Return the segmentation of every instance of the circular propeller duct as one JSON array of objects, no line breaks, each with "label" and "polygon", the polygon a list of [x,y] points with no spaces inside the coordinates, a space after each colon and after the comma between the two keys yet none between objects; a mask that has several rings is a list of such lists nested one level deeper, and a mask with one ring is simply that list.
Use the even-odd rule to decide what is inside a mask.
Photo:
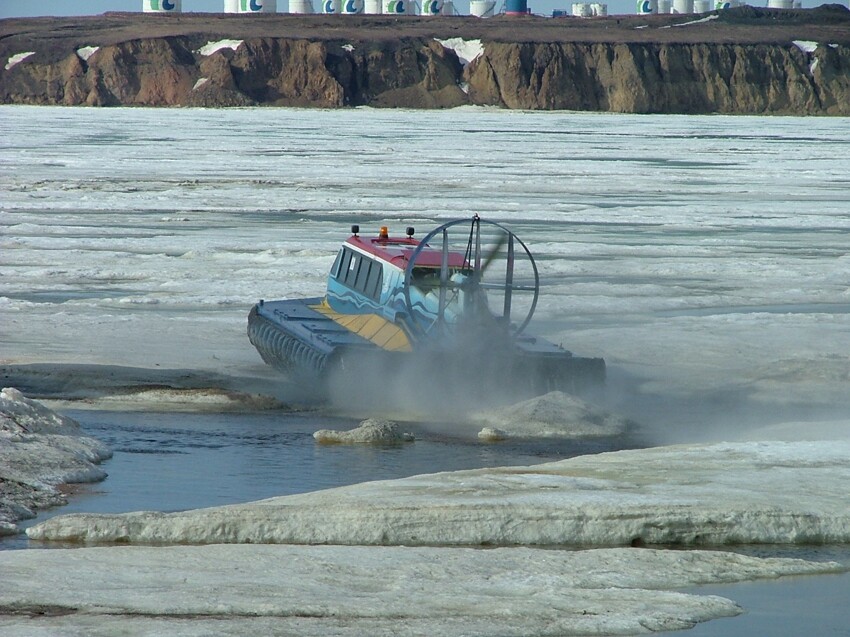
[{"label": "circular propeller duct", "polygon": [[483,336],[498,331],[514,337],[521,333],[532,318],[539,294],[539,276],[533,257],[524,243],[512,232],[498,223],[481,219],[476,215],[471,219],[457,220],[441,225],[423,238],[409,259],[405,273],[404,294],[411,328],[418,337],[443,336],[451,332],[477,332]]}]

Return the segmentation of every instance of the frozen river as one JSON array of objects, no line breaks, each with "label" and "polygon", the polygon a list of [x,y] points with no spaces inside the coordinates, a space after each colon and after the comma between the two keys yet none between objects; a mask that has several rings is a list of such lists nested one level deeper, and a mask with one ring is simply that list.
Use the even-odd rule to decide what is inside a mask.
[{"label": "frozen river", "polygon": [[[221,386],[270,393],[297,404],[304,395],[265,367],[244,336],[247,311],[256,300],[319,294],[339,244],[353,222],[365,229],[416,227],[419,237],[441,221],[476,214],[509,225],[538,258],[543,288],[533,329],[581,355],[605,357],[610,371],[605,406],[638,421],[646,444],[752,438],[804,438],[812,422],[846,439],[850,404],[850,178],[844,158],[850,155],[847,119],[699,117],[507,112],[479,109],[427,112],[357,110],[323,111],[284,109],[170,110],[1,107],[0,112],[0,363],[6,378],[23,378],[44,392],[71,398],[125,390],[135,384],[192,380],[190,386]],[[244,457],[236,480],[246,480],[253,460]],[[180,430],[180,414],[170,414],[168,426]],[[162,509],[190,507],[177,497]],[[716,629],[736,619],[710,623],[696,630]]]}]

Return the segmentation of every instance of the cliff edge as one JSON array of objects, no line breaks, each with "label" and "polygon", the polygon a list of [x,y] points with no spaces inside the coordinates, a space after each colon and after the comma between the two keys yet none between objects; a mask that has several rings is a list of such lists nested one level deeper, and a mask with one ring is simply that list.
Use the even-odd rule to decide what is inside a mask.
[{"label": "cliff edge", "polygon": [[183,14],[178,16],[121,13],[81,18],[8,19],[0,21],[0,103],[111,106],[235,106],[266,105],[334,108],[352,106],[443,108],[468,104],[497,106],[514,109],[583,110],[641,113],[690,113],[850,115],[850,11],[840,5],[825,5],[817,9],[789,11],[745,7],[704,15],[625,16],[591,19],[434,17],[265,15]]}]

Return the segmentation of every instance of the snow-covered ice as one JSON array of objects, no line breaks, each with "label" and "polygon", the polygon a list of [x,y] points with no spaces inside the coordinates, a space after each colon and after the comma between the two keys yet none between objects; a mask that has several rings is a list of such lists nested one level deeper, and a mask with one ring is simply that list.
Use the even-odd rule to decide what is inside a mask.
[{"label": "snow-covered ice", "polygon": [[[838,158],[850,156],[846,118],[752,118],[508,112],[477,108],[433,112],[272,109],[81,109],[0,107],[5,133],[0,142],[0,278],[0,369],[55,397],[101,401],[128,395],[153,405],[181,390],[232,388],[296,397],[295,389],[261,362],[244,335],[247,311],[256,300],[317,295],[351,222],[364,228],[416,226],[418,236],[443,221],[476,213],[512,227],[537,257],[543,286],[531,330],[581,355],[605,357],[609,376],[600,407],[638,422],[646,442],[690,444],[585,457],[526,469],[489,469],[367,484],[220,509],[118,516],[59,516],[32,530],[33,536],[165,542],[274,541],[431,544],[603,543],[848,542],[848,410],[850,406],[850,272],[847,168]],[[295,557],[282,545],[105,549],[0,555],[0,569],[14,560],[62,560],[82,569],[94,554],[127,565],[79,582],[145,574],[144,564],[172,560],[186,593],[174,606],[203,610],[209,596],[193,576],[228,550],[237,556],[230,571],[259,578],[249,555]],[[576,597],[576,608],[623,612],[622,626],[653,625],[684,627],[701,614],[638,583],[614,604],[604,588]],[[61,621],[76,623],[82,633],[108,634],[125,625],[174,634],[168,616],[104,616],[88,610],[65,617],[41,617],[39,627],[16,618],[2,618],[6,632],[47,634]],[[390,632],[381,618],[311,620],[302,615],[332,616],[321,588],[342,584],[339,570],[317,571],[317,598],[299,602],[294,632]],[[411,632],[511,634],[509,611],[452,624],[437,610],[426,619],[411,619]],[[627,573],[627,558],[602,551],[585,555],[599,573]],[[208,620],[237,634],[263,633],[279,616],[249,618],[253,631],[231,618]],[[449,549],[366,547],[358,560],[389,549],[429,563]],[[83,586],[87,610],[119,602],[90,596],[126,588]],[[545,552],[557,568],[552,581],[563,588],[568,552]],[[490,609],[535,598],[510,596],[523,583],[513,579]],[[701,554],[679,550],[662,556],[684,567]],[[476,559],[526,555],[513,549],[474,552]],[[345,549],[290,547],[294,551],[320,551],[342,561]],[[614,630],[601,613],[587,617],[603,632]],[[212,615],[246,607],[208,604]],[[691,442],[749,438],[754,441],[696,445]],[[646,577],[672,568],[641,565]],[[146,608],[170,609],[166,594]],[[733,559],[716,553],[718,573]],[[535,606],[529,615],[550,617]]]},{"label": "snow-covered ice", "polygon": [[95,465],[113,455],[106,446],[95,439],[82,435],[79,424],[70,418],[61,415],[26,397],[14,388],[4,388],[0,393],[0,535],[17,533],[16,523],[18,519],[35,517],[37,510],[66,503],[64,497],[56,488],[63,484],[100,481],[106,477],[106,473]]},{"label": "snow-covered ice", "polygon": [[361,422],[357,428],[347,431],[329,430],[325,429],[317,430],[313,435],[315,440],[322,444],[391,444],[414,441],[414,435],[400,429],[398,423],[381,419],[368,419]]},{"label": "snow-covered ice", "polygon": [[57,516],[27,530],[30,538],[88,543],[119,542],[146,543],[288,543],[303,544],[527,546],[627,546],[637,544],[673,544],[684,545],[850,543],[850,440],[801,442],[750,442],[664,447],[589,455],[528,467],[487,468],[368,483],[229,506],[174,513],[144,512],[116,515],[76,514]]},{"label": "snow-covered ice", "polygon": [[19,635],[75,634],[98,635],[126,634],[217,635],[274,634],[323,635],[537,635],[630,635],[689,628],[697,622],[736,615],[742,610],[729,599],[676,592],[670,590],[696,584],[738,581],[795,574],[840,572],[836,563],[812,563],[799,560],[755,558],[721,552],[678,552],[641,549],[608,549],[575,552],[526,549],[489,550],[394,547],[240,546],[219,545],[199,547],[126,547],[0,553],[0,630]]}]

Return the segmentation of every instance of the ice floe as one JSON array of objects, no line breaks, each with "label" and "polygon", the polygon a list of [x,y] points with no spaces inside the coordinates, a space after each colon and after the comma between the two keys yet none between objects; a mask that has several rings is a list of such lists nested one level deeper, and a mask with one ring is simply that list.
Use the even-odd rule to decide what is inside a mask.
[{"label": "ice floe", "polygon": [[75,421],[52,411],[13,388],[5,388],[0,393],[0,535],[17,533],[16,520],[34,517],[38,509],[65,504],[65,498],[58,489],[59,484],[101,481],[107,474],[95,464],[111,456],[110,450],[97,440],[81,435],[80,427]]},{"label": "ice floe", "polygon": [[24,52],[13,55],[8,58],[7,63],[4,67],[6,71],[11,69],[11,68],[35,54],[35,52],[31,51],[29,52]]},{"label": "ice floe", "polygon": [[401,431],[398,424],[391,421],[379,419],[368,419],[361,422],[357,428],[346,431],[342,431],[322,429],[314,432],[313,436],[318,443],[325,444],[392,444],[406,442],[411,442],[415,439],[413,434]]},{"label": "ice floe", "polygon": [[646,549],[604,549],[581,551],[556,551],[521,548],[489,550],[409,547],[280,546],[216,545],[199,547],[117,547],[46,551],[15,551],[0,553],[0,632],[14,634],[69,634],[104,635],[121,634],[218,635],[272,634],[325,635],[537,635],[629,635],[688,628],[698,622],[740,614],[741,608],[730,599],[671,591],[695,584],[722,583],[795,574],[836,572],[842,569],[838,564],[776,558],[764,559],[716,551],[662,551]]},{"label": "ice floe", "polygon": [[565,439],[607,437],[622,435],[629,429],[630,422],[625,418],[593,406],[577,397],[557,390],[519,403],[495,410],[480,413],[473,416],[473,421],[487,424],[477,436],[484,440],[499,440],[507,438],[560,438]]},{"label": "ice floe", "polygon": [[32,539],[82,542],[179,543],[288,543],[309,544],[505,546],[520,545],[622,546],[651,544],[714,545],[757,543],[842,543],[850,540],[850,441],[816,441],[808,442],[747,442],[673,446],[584,456],[528,467],[486,468],[367,483],[237,505],[173,513],[141,512],[118,515],[76,514],[54,517],[26,531]]},{"label": "ice floe", "polygon": [[211,41],[196,51],[201,55],[206,56],[211,55],[220,50],[226,48],[228,48],[234,51],[243,43],[243,40],[227,39],[216,41]]}]

